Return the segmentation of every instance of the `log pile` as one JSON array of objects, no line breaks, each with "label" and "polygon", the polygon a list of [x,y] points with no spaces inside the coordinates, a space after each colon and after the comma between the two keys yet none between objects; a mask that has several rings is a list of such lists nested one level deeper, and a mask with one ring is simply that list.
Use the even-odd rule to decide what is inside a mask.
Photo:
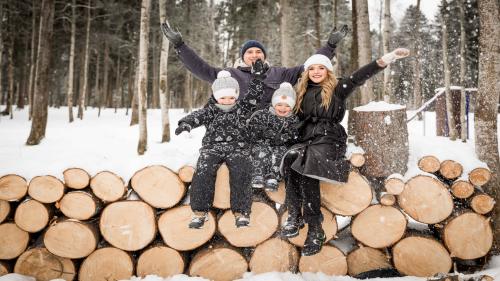
[{"label": "log pile", "polygon": [[[148,166],[136,172],[128,183],[111,171],[102,171],[93,176],[78,167],[65,170],[63,181],[51,176],[34,177],[30,182],[18,175],[6,175],[0,178],[0,275],[12,272],[33,276],[38,280],[62,279],[67,280],[117,280],[154,274],[164,277],[182,273],[214,280],[231,280],[241,278],[244,272],[322,272],[326,274],[359,276],[372,272],[391,270],[400,274],[426,277],[449,273],[455,265],[483,265],[492,247],[493,237],[489,214],[495,203],[492,197],[481,191],[481,186],[487,183],[491,175],[486,168],[476,168],[464,176],[461,164],[450,160],[440,161],[434,156],[423,157],[418,164],[423,173],[406,180],[401,176],[393,175],[385,178],[383,194],[374,195],[372,185],[360,171],[364,162],[364,155],[355,152],[350,159],[353,167],[347,184],[320,183],[324,229],[328,242],[319,254],[308,257],[299,256],[305,240],[308,225],[300,230],[299,236],[288,240],[280,236],[279,226],[287,219],[287,212],[284,208],[285,186],[281,183],[277,192],[254,191],[250,227],[236,229],[233,215],[229,208],[229,175],[227,167],[222,165],[217,174],[214,208],[203,228],[198,230],[187,228],[193,212],[188,205],[183,205],[193,172],[193,167],[183,167],[176,173],[163,166]],[[336,246],[346,234],[354,241],[348,250]],[[337,223],[340,216],[351,217],[351,223],[346,227]],[[414,224],[428,226],[415,229]]]}]

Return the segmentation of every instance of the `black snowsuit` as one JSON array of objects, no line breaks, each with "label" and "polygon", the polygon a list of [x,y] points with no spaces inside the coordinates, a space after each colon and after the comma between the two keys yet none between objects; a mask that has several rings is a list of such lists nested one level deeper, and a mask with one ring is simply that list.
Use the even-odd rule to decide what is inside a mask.
[{"label": "black snowsuit", "polygon": [[287,117],[280,117],[275,114],[274,108],[270,107],[269,109],[264,109],[256,111],[250,118],[248,122],[248,130],[252,143],[251,152],[253,171],[253,177],[260,176],[265,179],[275,179],[281,182],[280,166],[282,158],[285,153],[290,146],[298,141],[298,131],[295,126],[298,121],[297,116],[293,114]]},{"label": "black snowsuit", "polygon": [[345,115],[346,107],[346,100],[356,87],[360,86],[368,79],[383,69],[374,61],[358,69],[348,78],[340,79],[335,88],[328,110],[321,105],[322,100],[321,93],[322,89],[320,85],[310,82],[300,106],[299,119],[299,126],[300,142],[289,149],[283,159],[282,170],[286,185],[286,204],[290,214],[296,216],[300,216],[302,207],[304,221],[308,223],[321,223],[319,180],[341,183],[346,182],[350,168],[349,163],[345,158],[347,134],[340,123]]},{"label": "black snowsuit", "polygon": [[250,83],[247,95],[243,99],[239,99],[234,106],[228,110],[218,104],[211,104],[186,116],[179,121],[179,125],[186,122],[193,128],[205,125],[206,133],[202,140],[202,146],[191,186],[190,199],[192,211],[208,212],[212,206],[214,197],[216,174],[221,164],[225,162],[229,170],[230,178],[230,201],[231,211],[249,215],[252,201],[250,184],[251,178],[251,164],[249,152],[249,144],[246,129],[247,120],[254,110],[262,95],[263,89],[263,82],[253,78]]},{"label": "black snowsuit", "polygon": [[[304,65],[299,65],[291,68],[271,66],[266,74],[267,76],[264,81],[264,92],[259,107],[263,109],[269,105],[274,91],[278,89],[281,83],[288,82],[294,85],[304,70]],[[183,43],[176,48],[176,52],[184,66],[199,79],[212,83],[217,77],[217,73],[223,69],[215,67],[210,65],[200,57],[187,44]],[[240,98],[242,98],[246,95],[250,79],[251,81],[251,66],[240,65],[235,67],[223,68],[231,73],[231,77],[235,78],[238,82],[240,87]],[[322,54],[332,59],[335,54],[335,46],[333,47],[328,44],[326,44],[317,50],[316,54]]]}]

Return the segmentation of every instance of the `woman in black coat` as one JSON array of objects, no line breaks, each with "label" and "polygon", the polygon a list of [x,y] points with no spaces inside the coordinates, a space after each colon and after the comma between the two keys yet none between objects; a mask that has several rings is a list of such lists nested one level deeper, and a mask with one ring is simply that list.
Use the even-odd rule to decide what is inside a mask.
[{"label": "woman in black coat", "polygon": [[286,204],[289,215],[285,224],[282,229],[282,234],[289,238],[297,236],[301,227],[306,223],[309,227],[307,236],[301,255],[314,255],[320,251],[325,240],[324,232],[321,226],[322,218],[320,207],[320,195],[319,180],[338,183],[346,183],[350,167],[348,162],[345,158],[347,134],[340,123],[345,115],[346,107],[346,100],[356,87],[360,86],[368,79],[385,68],[387,64],[409,55],[409,50],[400,48],[360,68],[348,78],[337,80],[332,72],[333,67],[328,57],[317,54],[312,56],[305,62],[302,77],[297,86],[297,102],[295,106],[295,111],[299,118],[299,130],[300,142],[289,149],[283,159],[282,168],[286,186]]}]

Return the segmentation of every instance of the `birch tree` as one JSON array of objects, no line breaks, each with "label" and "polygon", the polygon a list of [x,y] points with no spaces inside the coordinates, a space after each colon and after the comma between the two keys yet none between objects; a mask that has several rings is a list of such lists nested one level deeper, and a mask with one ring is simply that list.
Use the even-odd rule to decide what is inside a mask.
[{"label": "birch tree", "polygon": [[139,44],[139,70],[138,74],[139,76],[137,85],[139,117],[139,131],[138,154],[143,155],[147,149],[147,101],[148,61],[149,30],[149,17],[151,2],[150,0],[142,0],[141,11],[140,37]]},{"label": "birch tree", "polygon": [[90,16],[91,4],[92,4],[91,0],[88,0],[87,10],[86,29],[85,43],[84,52],[83,81],[81,86],[80,95],[78,106],[78,118],[83,119],[83,113],[86,103],[85,105],[88,83],[89,53],[90,31],[90,24],[91,20]]},{"label": "birch tree", "polygon": [[[168,55],[169,47],[169,43],[168,39],[162,36],[160,59],[159,76],[159,87],[160,103],[162,123],[162,137],[161,141],[166,142],[170,141],[170,130],[169,113],[168,109],[169,105],[169,100],[167,78]],[[167,19],[166,11],[167,5],[167,0],[159,0],[159,7],[160,23],[164,23]]]},{"label": "birch tree", "polygon": [[[420,0],[417,0],[416,10],[415,14],[417,18],[414,32],[415,38],[413,49],[414,60],[413,61],[413,86],[414,108],[419,108],[422,104],[421,74],[420,51],[420,19],[421,15],[420,8]],[[418,119],[420,120],[422,119],[422,115],[418,113]]]},{"label": "birch tree", "polygon": [[74,121],[73,114],[73,93],[74,85],[73,87],[74,75],[74,70],[75,48],[76,26],[76,0],[72,0],[71,10],[72,14],[71,21],[71,43],[70,48],[69,67],[68,71],[67,92],[67,102],[69,118],[70,123]]}]

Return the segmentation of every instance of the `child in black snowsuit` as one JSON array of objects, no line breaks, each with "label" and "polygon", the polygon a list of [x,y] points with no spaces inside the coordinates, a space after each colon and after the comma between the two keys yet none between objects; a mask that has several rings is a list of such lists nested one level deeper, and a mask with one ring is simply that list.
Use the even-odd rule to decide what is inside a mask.
[{"label": "child in black snowsuit", "polygon": [[256,188],[264,188],[269,191],[276,191],[278,188],[278,182],[281,181],[280,166],[282,158],[289,147],[297,141],[298,137],[298,131],[294,126],[298,121],[298,117],[292,112],[295,105],[295,91],[290,83],[284,82],[280,86],[274,93],[272,97],[272,106],[267,109],[258,110],[251,116],[248,122],[248,130],[251,135],[252,146],[251,151],[253,169],[252,182],[252,186]]},{"label": "child in black snowsuit", "polygon": [[247,95],[241,100],[237,101],[239,89],[238,82],[226,71],[220,71],[217,78],[212,85],[213,95],[217,103],[210,103],[205,107],[190,114],[180,120],[175,131],[176,135],[200,126],[206,126],[206,132],[203,138],[197,165],[191,186],[190,198],[191,208],[194,214],[188,227],[200,229],[208,218],[207,214],[213,203],[215,189],[216,173],[221,164],[225,162],[229,170],[230,178],[230,200],[231,208],[236,219],[236,227],[248,226],[252,202],[251,179],[251,166],[248,141],[246,137],[246,121],[255,109],[263,93],[263,81],[266,70],[264,64],[259,60],[252,67],[252,76]]}]

